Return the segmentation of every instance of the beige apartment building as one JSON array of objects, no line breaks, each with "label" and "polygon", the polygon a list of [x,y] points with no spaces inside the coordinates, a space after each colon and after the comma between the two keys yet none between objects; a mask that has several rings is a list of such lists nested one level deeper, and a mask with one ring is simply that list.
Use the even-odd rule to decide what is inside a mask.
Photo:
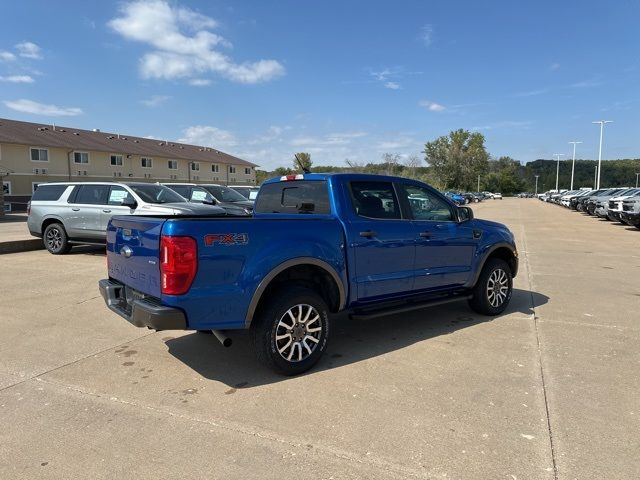
[{"label": "beige apartment building", "polygon": [[86,130],[49,124],[33,123],[4,119],[0,119],[0,170],[3,186],[5,211],[24,211],[34,189],[39,183],[62,181],[121,181],[210,183],[244,185],[256,185],[255,164],[241,159],[212,148],[185,144],[164,140],[135,137],[123,134],[102,132],[98,130]]}]

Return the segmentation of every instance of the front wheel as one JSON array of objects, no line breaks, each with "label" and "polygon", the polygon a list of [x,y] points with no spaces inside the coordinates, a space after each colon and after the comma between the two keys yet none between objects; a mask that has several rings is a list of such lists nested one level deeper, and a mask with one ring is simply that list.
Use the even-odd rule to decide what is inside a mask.
[{"label": "front wheel", "polygon": [[512,286],[513,282],[511,270],[507,263],[504,260],[496,258],[489,258],[485,264],[476,284],[473,289],[473,295],[469,302],[470,307],[477,312],[486,315],[497,315],[503,312],[507,307],[512,296]]},{"label": "front wheel", "polygon": [[302,373],[316,364],[326,349],[329,331],[329,311],[324,299],[314,291],[306,288],[291,286],[278,291],[273,295],[273,299],[262,308],[253,327],[254,341],[258,360],[279,373],[286,375],[294,375]]}]

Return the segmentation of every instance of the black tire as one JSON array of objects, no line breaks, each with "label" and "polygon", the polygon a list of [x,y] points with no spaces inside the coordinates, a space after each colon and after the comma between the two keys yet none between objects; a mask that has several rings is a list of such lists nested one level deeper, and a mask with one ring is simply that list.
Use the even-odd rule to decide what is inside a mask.
[{"label": "black tire", "polygon": [[55,255],[65,254],[69,252],[71,248],[71,246],[68,241],[68,237],[62,224],[58,223],[52,223],[46,227],[43,233],[43,242],[46,249],[51,253]]},{"label": "black tire", "polygon": [[[323,298],[311,289],[295,286],[288,286],[274,292],[270,301],[261,308],[252,326],[255,347],[258,361],[267,365],[278,373],[290,376],[305,372],[316,364],[326,349],[329,333],[329,310]],[[288,312],[295,312],[292,319]]]},{"label": "black tire", "polygon": [[[507,307],[512,296],[513,284],[512,273],[510,267],[504,260],[497,258],[490,258],[486,262],[476,284],[473,289],[473,297],[469,300],[469,304],[472,309],[478,313],[493,316],[502,313]],[[506,291],[502,290],[506,286]]]}]

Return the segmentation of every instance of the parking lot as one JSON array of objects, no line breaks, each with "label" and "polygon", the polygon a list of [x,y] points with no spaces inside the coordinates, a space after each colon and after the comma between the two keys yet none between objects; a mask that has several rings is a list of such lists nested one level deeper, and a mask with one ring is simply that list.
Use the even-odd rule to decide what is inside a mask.
[{"label": "parking lot", "polygon": [[95,282],[106,275],[104,249],[82,247],[63,257],[39,251],[0,255],[0,327],[0,479],[65,478],[213,478],[264,479],[301,478],[596,479],[632,479],[640,477],[640,350],[640,230],[594,219],[532,199],[507,198],[472,205],[476,216],[506,223],[517,237],[521,266],[508,312],[496,318],[479,317],[462,303],[368,321],[335,318],[328,352],[313,371],[295,378],[279,377],[256,362],[247,334],[234,335],[234,346],[225,350],[213,336],[170,331],[156,332],[135,328],[106,309]]}]

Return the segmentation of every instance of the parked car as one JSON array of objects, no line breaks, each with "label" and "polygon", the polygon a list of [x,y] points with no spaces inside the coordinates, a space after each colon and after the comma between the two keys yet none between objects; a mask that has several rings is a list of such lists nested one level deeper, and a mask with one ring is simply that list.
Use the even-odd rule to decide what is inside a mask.
[{"label": "parked car", "polygon": [[253,186],[239,185],[230,185],[228,186],[242,195],[248,200],[255,201],[260,187]]},{"label": "parked car", "polygon": [[331,316],[340,311],[362,320],[464,299],[480,314],[497,315],[504,311],[512,296],[512,280],[518,272],[518,256],[512,232],[502,224],[474,218],[471,208],[456,206],[438,191],[418,181],[396,177],[359,174],[310,174],[289,175],[264,182],[256,201],[254,218],[182,218],[169,216],[115,217],[110,221],[107,234],[108,277],[98,283],[107,307],[133,324],[143,328],[212,331],[223,344],[229,345],[228,331],[250,328],[259,362],[287,375],[302,373],[314,365],[326,350]]},{"label": "parked car", "polygon": [[498,192],[499,193],[494,193],[493,195],[493,199],[498,199],[502,200],[503,199],[502,194]]},{"label": "parked car", "polygon": [[164,215],[168,216],[189,214],[208,215],[225,215],[224,210],[211,206],[188,204],[185,198],[168,188],[157,184],[139,183],[94,182],[41,183],[34,193],[28,207],[28,227],[31,235],[42,238],[46,249],[53,254],[61,254],[68,253],[72,246],[78,244],[105,244],[107,225],[112,215]]},{"label": "parked car", "polygon": [[607,218],[612,221],[621,221],[621,214],[623,210],[623,204],[624,200],[635,197],[640,193],[640,189],[634,188],[625,191],[616,196],[609,199],[608,208],[606,214]]},{"label": "parked car", "polygon": [[212,195],[216,202],[216,205],[223,206],[234,206],[242,208],[250,215],[253,211],[254,201],[248,199],[233,189],[229,187],[216,184],[201,184],[200,186],[206,190]]},{"label": "parked car", "polygon": [[454,192],[449,191],[444,193],[444,195],[451,199],[455,204],[459,205],[463,205],[467,203],[465,197],[459,194]]},{"label": "parked car", "polygon": [[244,203],[219,201],[204,187],[196,184],[178,183],[165,183],[161,184],[170,188],[191,202],[215,205],[223,209],[228,213],[232,215],[252,215],[252,206],[245,205]]},{"label": "parked car", "polygon": [[621,220],[628,225],[636,227],[640,229],[640,196],[636,196],[627,199],[622,202],[623,206],[621,214]]}]

